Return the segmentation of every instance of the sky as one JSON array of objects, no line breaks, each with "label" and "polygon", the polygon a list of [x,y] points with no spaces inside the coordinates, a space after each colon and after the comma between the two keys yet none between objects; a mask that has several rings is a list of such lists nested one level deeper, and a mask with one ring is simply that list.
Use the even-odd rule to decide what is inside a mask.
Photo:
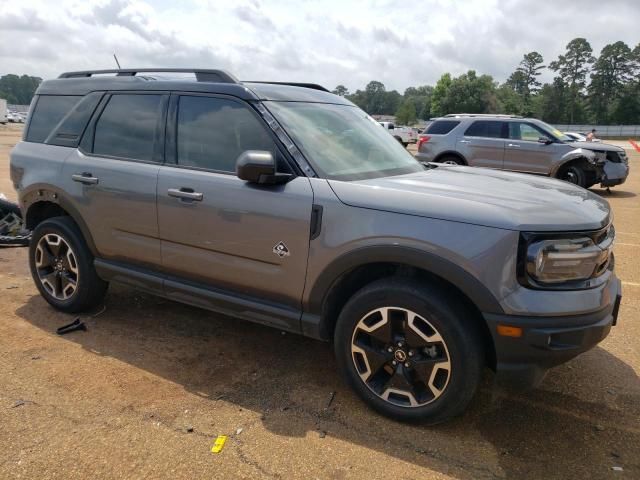
[{"label": "sky", "polygon": [[[225,69],[242,80],[292,81],[319,83],[330,89],[341,83],[354,91],[373,79],[383,82],[387,88],[403,92],[406,87],[435,83],[443,73],[460,74],[472,69],[503,82],[517,66],[524,53],[535,50],[541,53],[547,63],[557,58],[571,39],[582,36],[588,39],[597,55],[606,43],[623,40],[632,48],[640,42],[640,0],[498,0],[465,0],[369,1],[327,0],[320,2],[280,0],[172,0],[0,0],[0,74],[13,73],[52,78],[64,71],[115,68],[114,52],[123,67],[192,67]],[[542,80],[551,81],[553,73],[545,70]]]}]

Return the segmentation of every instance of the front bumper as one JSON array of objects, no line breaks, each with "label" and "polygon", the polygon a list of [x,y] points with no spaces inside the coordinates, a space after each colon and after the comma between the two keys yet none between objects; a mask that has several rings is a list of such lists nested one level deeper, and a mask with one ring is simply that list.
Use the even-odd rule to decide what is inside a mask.
[{"label": "front bumper", "polygon": [[[492,335],[496,352],[496,366],[497,382],[503,385],[523,389],[535,386],[542,381],[548,369],[565,362],[592,348],[605,338],[616,323],[621,299],[621,283],[617,278],[617,292],[610,304],[600,310],[586,314],[557,317],[534,317],[494,314],[483,314]],[[498,334],[498,325],[521,328],[523,334],[519,337],[502,336]]]},{"label": "front bumper", "polygon": [[625,182],[629,174],[629,166],[627,162],[613,163],[615,162],[607,161],[604,165],[602,171],[602,175],[600,179],[600,183],[602,187],[607,187],[619,185]]}]

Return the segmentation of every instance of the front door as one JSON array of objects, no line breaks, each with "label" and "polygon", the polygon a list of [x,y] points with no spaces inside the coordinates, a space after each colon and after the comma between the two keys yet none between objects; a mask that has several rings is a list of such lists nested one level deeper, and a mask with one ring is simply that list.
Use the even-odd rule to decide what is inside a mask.
[{"label": "front door", "polygon": [[[549,174],[554,153],[557,149],[557,144],[542,130],[529,122],[509,122],[509,137],[506,142],[504,164],[504,169],[514,171],[547,175]],[[540,142],[539,139],[548,139],[551,143]]]},{"label": "front door", "polygon": [[160,269],[161,263],[157,221],[156,190],[158,173],[162,159],[162,136],[168,94],[135,94],[115,94],[106,97],[87,129],[80,148],[75,150],[66,160],[63,167],[63,175],[74,206],[88,226],[100,258]]},{"label": "front door", "polygon": [[313,193],[308,178],[300,176],[283,185],[254,185],[241,180],[235,175],[235,161],[242,152],[249,150],[271,151],[283,170],[291,171],[268,128],[248,104],[228,97],[196,95],[175,95],[171,99],[174,117],[169,119],[169,127],[176,135],[168,141],[167,156],[174,155],[174,165],[167,164],[160,169],[158,184],[158,216],[163,266],[167,275],[183,278],[204,286],[246,297],[256,297],[278,305],[299,310],[306,272]]}]

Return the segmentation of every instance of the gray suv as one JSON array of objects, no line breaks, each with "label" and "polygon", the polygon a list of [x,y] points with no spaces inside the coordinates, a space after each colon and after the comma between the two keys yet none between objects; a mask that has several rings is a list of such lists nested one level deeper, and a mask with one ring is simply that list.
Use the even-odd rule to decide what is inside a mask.
[{"label": "gray suv", "polygon": [[419,138],[417,158],[424,162],[436,162],[492,168],[555,177],[588,188],[599,183],[605,188],[624,183],[629,173],[628,159],[623,148],[603,143],[578,142],[542,121],[536,119],[505,115],[453,114],[434,120]]},{"label": "gray suv", "polygon": [[11,174],[28,227],[34,230],[28,257],[33,278],[43,298],[59,311],[74,312],[95,308],[102,302],[109,282],[120,282],[157,295],[242,319],[334,343],[338,367],[358,395],[373,408],[393,418],[438,423],[462,412],[475,394],[485,366],[496,372],[498,381],[522,387],[537,384],[547,370],[598,344],[616,322],[622,287],[614,272],[612,215],[606,200],[567,182],[503,172],[418,162],[368,115],[346,100],[314,84],[241,82],[221,70],[193,70],[193,80],[169,71],[119,70],[67,73],[38,87],[23,138],[11,152]]}]

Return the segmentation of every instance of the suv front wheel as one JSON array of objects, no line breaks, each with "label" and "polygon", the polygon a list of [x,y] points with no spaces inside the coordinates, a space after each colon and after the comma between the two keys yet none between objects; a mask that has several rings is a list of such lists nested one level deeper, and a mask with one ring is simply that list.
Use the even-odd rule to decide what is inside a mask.
[{"label": "suv front wheel", "polygon": [[460,306],[450,292],[438,285],[403,279],[390,278],[377,281],[363,288],[350,299],[340,314],[335,330],[335,350],[339,367],[350,385],[368,405],[385,415],[399,420],[423,422],[433,424],[442,422],[461,413],[472,399],[480,382],[484,363],[483,341],[477,327],[470,320],[469,312]]},{"label": "suv front wheel", "polygon": [[98,305],[104,297],[108,284],[97,276],[93,263],[93,256],[87,246],[75,222],[69,217],[54,217],[41,222],[33,232],[29,250],[30,269],[37,288],[47,302],[57,309],[65,312],[72,313],[90,309]]}]

